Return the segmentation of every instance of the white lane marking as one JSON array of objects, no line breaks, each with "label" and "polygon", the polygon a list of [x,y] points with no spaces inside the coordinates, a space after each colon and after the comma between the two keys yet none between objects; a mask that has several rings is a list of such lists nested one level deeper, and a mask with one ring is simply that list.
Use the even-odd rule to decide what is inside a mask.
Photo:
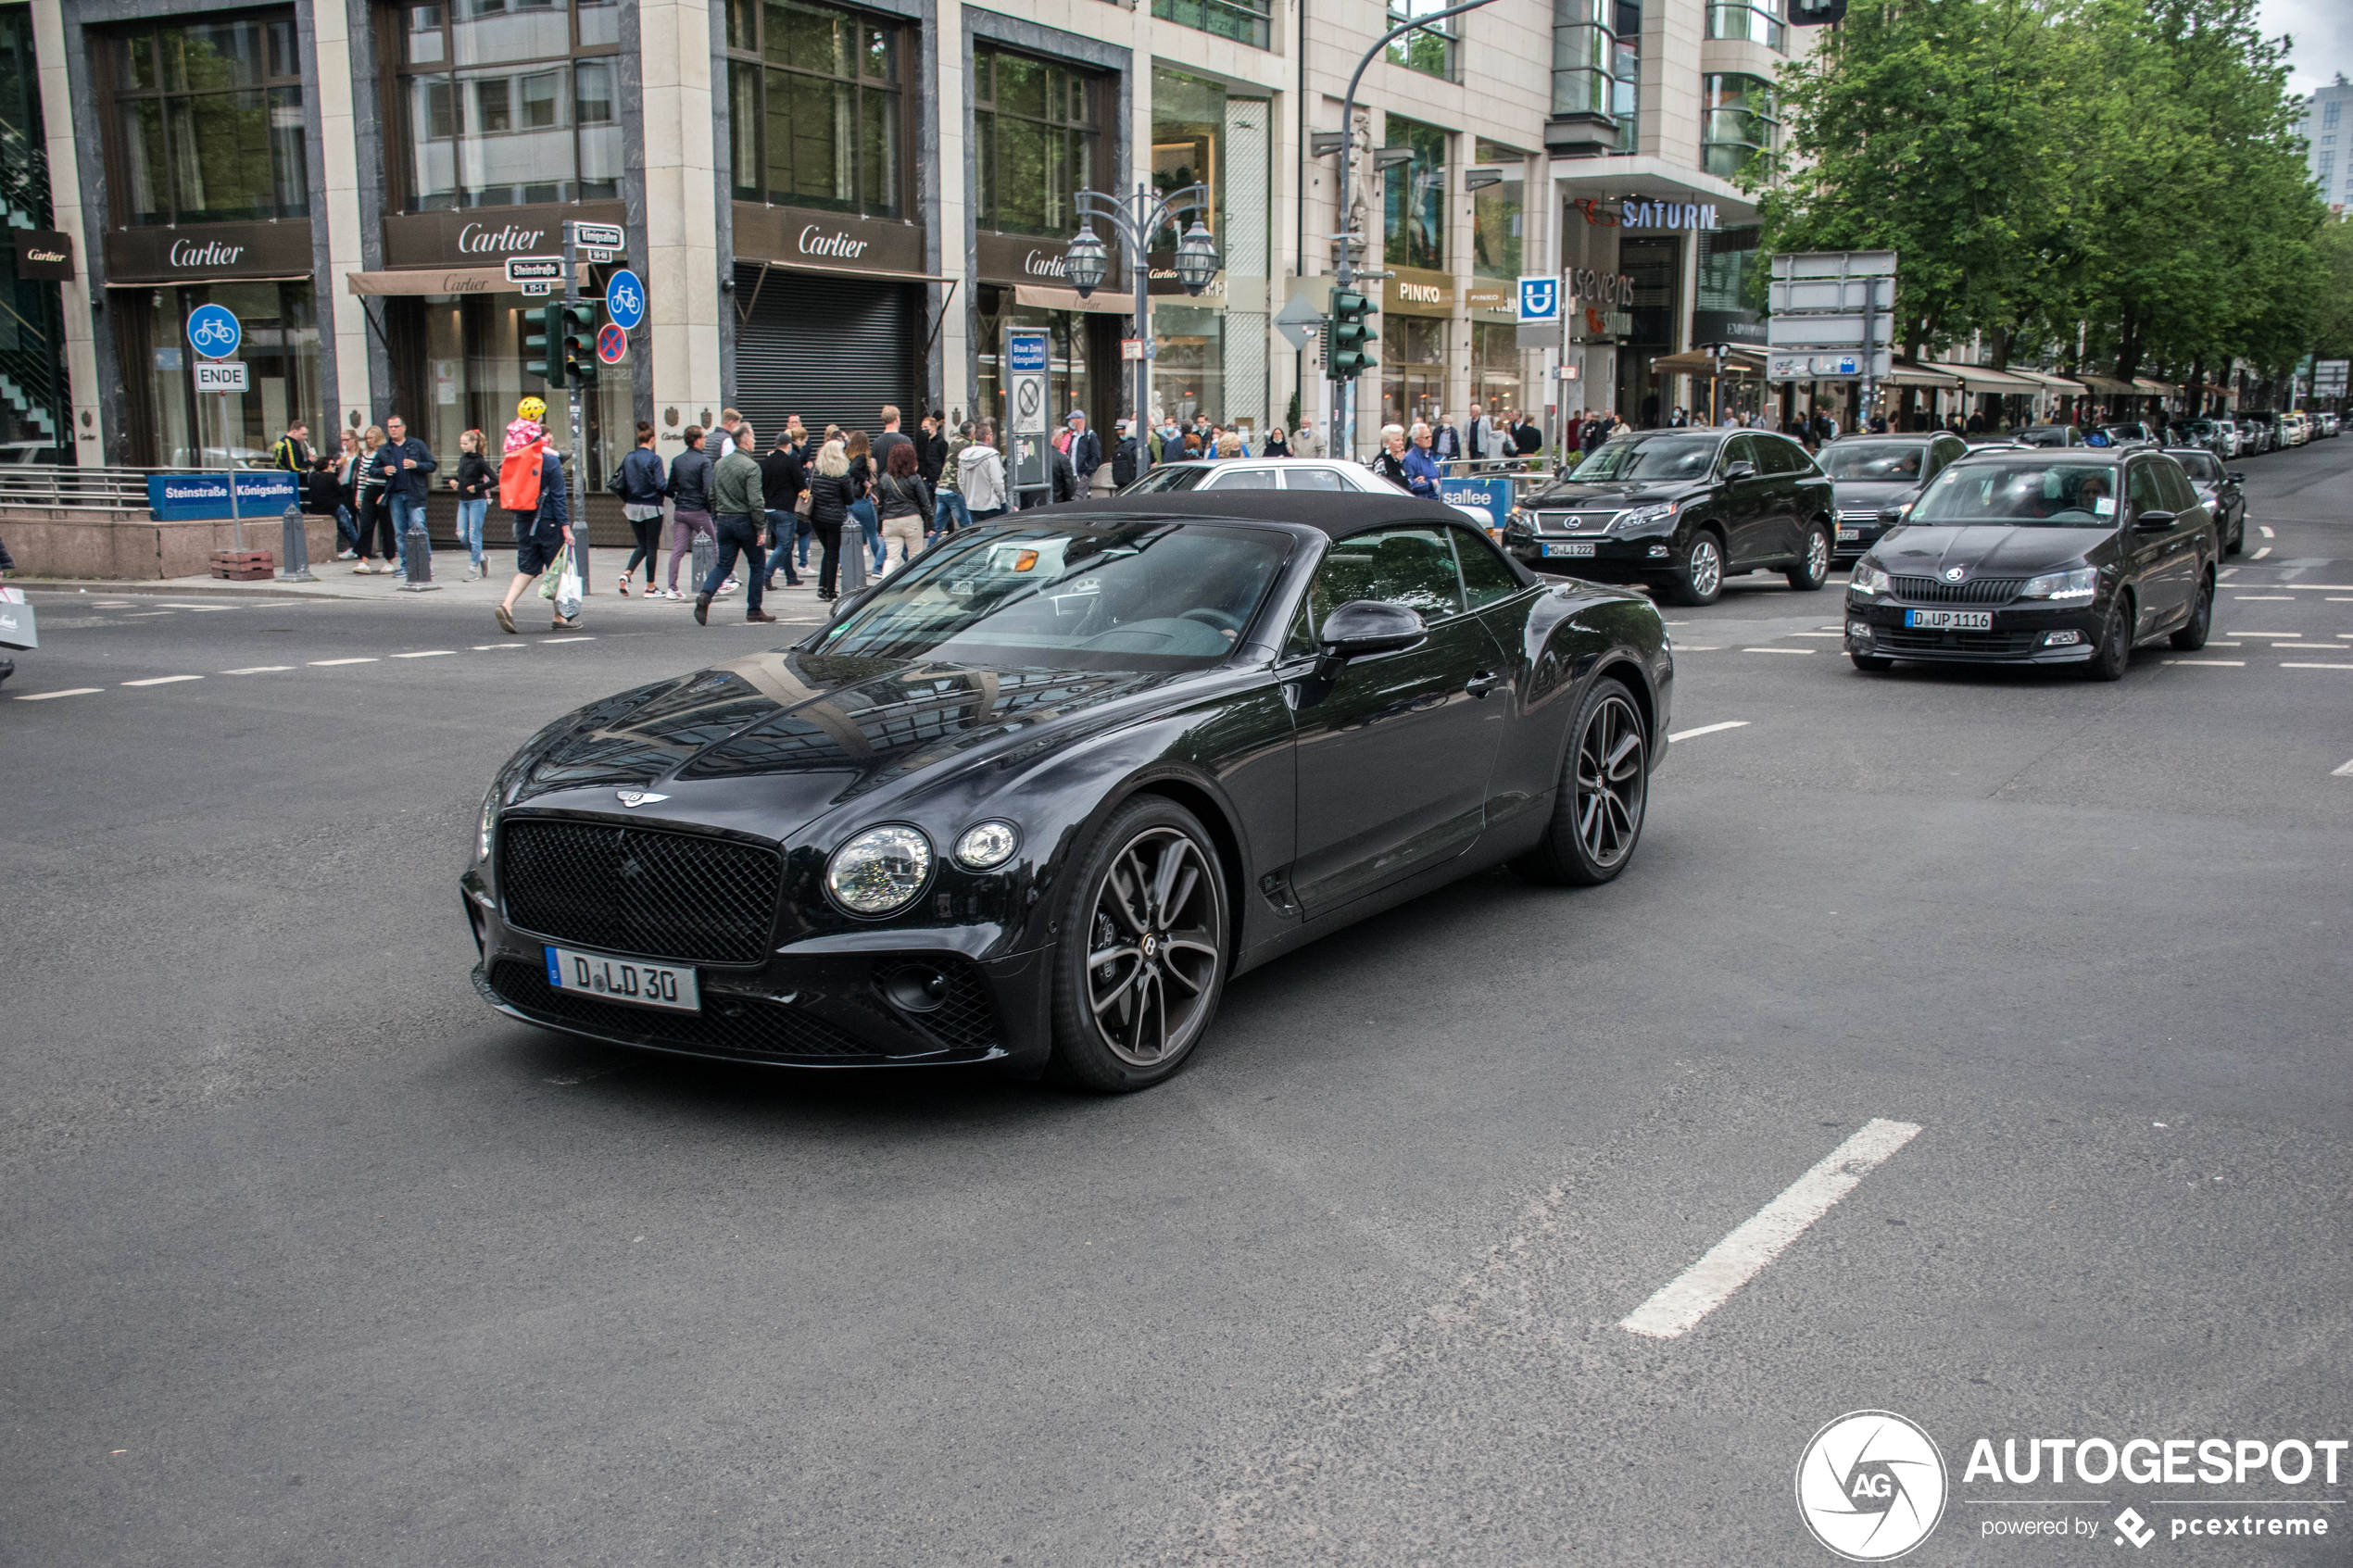
[{"label": "white lane marking", "polygon": [[153,618],[168,616],[175,612],[169,610],[160,610],[150,612],[141,612],[122,617],[126,619],[135,619]]},{"label": "white lane marking", "polygon": [[2353,603],[2353,596],[2330,596],[2326,602]]},{"label": "white lane marking", "polygon": [[82,695],[93,695],[101,692],[104,688],[69,688],[38,693],[17,694],[15,700],[24,701],[42,701]]},{"label": "white lane marking", "polygon": [[238,608],[233,606],[215,605],[183,604],[168,601],[159,601],[174,608],[198,613],[227,612]]},{"label": "white lane marking", "polygon": [[2275,533],[2272,528],[2267,525],[2258,525],[2261,535],[2264,539],[2271,539],[2275,537]]},{"label": "white lane marking", "polygon": [[[2353,777],[2353,759],[2332,771],[2332,776]],[[47,695],[70,695],[69,694],[44,694]]]},{"label": "white lane marking", "polygon": [[122,609],[132,608],[132,601],[94,601],[91,608],[106,609]]},{"label": "white lane marking", "polygon": [[1743,1286],[1857,1185],[1862,1177],[1922,1131],[1919,1125],[1875,1118],[1707,1252],[1702,1259],[1619,1323],[1630,1332],[1668,1339],[1684,1334]]},{"label": "white lane marking", "polygon": [[2225,634],[2236,638],[2296,639],[2303,637],[2305,633],[2278,631],[2262,631],[2233,629]]},{"label": "white lane marking", "polygon": [[220,671],[228,675],[243,675],[268,672],[281,672],[290,671],[296,668],[289,666],[262,666],[258,667],[246,667]]},{"label": "white lane marking", "polygon": [[1748,726],[1751,721],[1741,721],[1720,722],[1670,734],[1667,737],[1670,745],[1700,736]]},{"label": "white lane marking", "polygon": [[1799,637],[1841,639],[1844,636],[1843,629],[1834,631],[1809,631],[1793,633],[1789,634]]},{"label": "white lane marking", "polygon": [[2338,645],[2331,643],[2285,642],[2275,642],[2270,645],[2271,651],[2322,651],[2338,652],[2345,651]]},{"label": "white lane marking", "polygon": [[396,654],[389,657],[396,659],[419,659],[434,657],[454,656],[455,650],[428,650]]},{"label": "white lane marking", "polygon": [[2244,668],[2246,664],[2246,660],[2231,659],[2169,659],[2163,661],[2167,665],[2178,665]]},{"label": "white lane marking", "polygon": [[1804,655],[1810,655],[1819,651],[1813,648],[1788,648],[1767,646],[1743,647],[1743,652]]},{"label": "white lane marking", "polygon": [[309,661],[310,667],[331,667],[379,661],[372,656],[337,659],[326,660]]},{"label": "white lane marking", "polygon": [[182,674],[127,681],[120,684],[129,687],[143,687],[202,680],[203,675]]},{"label": "white lane marking", "polygon": [[2283,595],[2237,595],[2233,598],[2241,602],[2294,602],[2292,596]]},{"label": "white lane marking", "polygon": [[584,642],[595,639],[593,635],[584,635],[547,638],[541,639],[540,646],[554,646],[561,644]]},{"label": "white lane marking", "polygon": [[2211,639],[2206,646],[2209,647],[2237,647],[2242,646],[2240,642],[2219,639]]},{"label": "white lane marking", "polygon": [[2269,556],[2271,552],[2271,546],[2266,546],[2258,548],[2249,558],[2253,560],[2259,560]]},{"label": "white lane marking", "polygon": [[1672,651],[1680,653],[1692,653],[1702,651],[1721,651],[1721,645],[1689,645],[1676,646]]},{"label": "white lane marking", "polygon": [[2331,663],[2282,661],[2280,668],[2317,670],[2353,670],[2353,663]]},{"label": "white lane marking", "polygon": [[515,642],[503,642],[499,644],[472,646],[472,651],[496,651],[501,649],[521,647],[525,645]]}]

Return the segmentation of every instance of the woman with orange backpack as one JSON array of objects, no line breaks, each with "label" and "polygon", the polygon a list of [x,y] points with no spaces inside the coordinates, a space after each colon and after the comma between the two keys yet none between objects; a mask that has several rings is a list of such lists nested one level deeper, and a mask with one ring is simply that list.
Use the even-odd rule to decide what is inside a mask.
[{"label": "woman with orange backpack", "polygon": [[[531,583],[556,564],[572,542],[560,456],[548,448],[542,422],[547,407],[541,398],[530,395],[519,402],[516,419],[507,426],[499,480],[499,505],[512,515],[517,551],[517,572],[502,602],[495,608],[495,618],[504,633],[517,633],[512,608]],[[551,629],[570,631],[582,624],[577,615],[567,618],[558,608]]]}]

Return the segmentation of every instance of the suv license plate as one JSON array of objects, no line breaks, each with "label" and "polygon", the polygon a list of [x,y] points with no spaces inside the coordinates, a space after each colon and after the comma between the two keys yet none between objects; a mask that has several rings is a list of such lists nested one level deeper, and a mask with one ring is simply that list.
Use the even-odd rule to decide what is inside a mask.
[{"label": "suv license plate", "polygon": [[1991,611],[1965,611],[1912,609],[1906,612],[1905,625],[1913,628],[1944,630],[1991,631],[1993,616]]},{"label": "suv license plate", "polygon": [[620,958],[550,946],[543,947],[549,985],[623,1003],[685,1011],[699,1011],[698,992],[695,969]]},{"label": "suv license plate", "polygon": [[1861,532],[1859,527],[1846,526],[1841,526],[1837,532],[1837,536],[1840,541],[1847,541],[1859,540]]},{"label": "suv license plate", "polygon": [[1595,541],[1569,541],[1566,542],[1545,542],[1542,546],[1542,554],[1547,558],[1593,558],[1596,552]]}]

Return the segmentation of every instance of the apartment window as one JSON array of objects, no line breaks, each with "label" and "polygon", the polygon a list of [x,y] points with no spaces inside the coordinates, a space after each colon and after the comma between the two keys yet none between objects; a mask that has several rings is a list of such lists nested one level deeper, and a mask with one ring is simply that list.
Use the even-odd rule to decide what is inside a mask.
[{"label": "apartment window", "polygon": [[976,49],[972,83],[979,228],[1006,232],[1064,236],[1076,229],[1075,193],[1095,185],[1107,84],[1102,78],[1043,60],[991,49]]},{"label": "apartment window", "polygon": [[2323,106],[2322,129],[2327,130],[2337,129],[2343,100],[2334,100]]},{"label": "apartment window", "polygon": [[624,154],[616,96],[620,25],[620,0],[451,0],[450,4],[405,6],[395,12],[394,91],[405,154],[405,210],[417,211],[618,198]]},{"label": "apartment window", "polygon": [[[1392,63],[1450,82],[1457,79],[1459,35],[1455,28],[1459,18],[1451,18],[1418,29],[1391,41],[1388,46],[1388,57]],[[1405,23],[1416,17],[1448,8],[1453,0],[1388,0],[1388,26],[1392,28]]]},{"label": "apartment window", "polygon": [[1710,74],[1704,76],[1703,107],[1704,111],[1703,168],[1706,172],[1727,179],[1737,178],[1753,155],[1773,148],[1778,126],[1770,83],[1764,79],[1739,73]]},{"label": "apartment window", "polygon": [[1639,104],[1639,67],[1642,12],[1639,0],[1554,0],[1552,114],[1601,113],[1617,120],[1621,154],[1635,151]]},{"label": "apartment window", "polygon": [[1152,14],[1157,18],[1265,50],[1271,47],[1271,6],[1267,0],[1153,0]]},{"label": "apartment window", "polygon": [[1779,52],[1785,52],[1786,37],[1784,24],[1778,13],[1775,0],[1712,0],[1706,10],[1706,35],[1709,39],[1743,40],[1764,44]]},{"label": "apartment window", "polygon": [[903,216],[908,205],[904,144],[904,28],[889,19],[793,0],[729,0],[727,14],[732,185],[736,198],[892,218]]},{"label": "apartment window", "polygon": [[116,178],[110,182],[116,220],[125,226],[277,220],[308,216],[307,157],[296,21],[291,12],[153,28],[107,39]]},{"label": "apartment window", "polygon": [[2333,182],[2335,157],[2334,152],[2323,152],[2317,156],[2317,182],[2324,194]]},{"label": "apartment window", "polygon": [[1507,177],[1500,183],[1473,192],[1472,270],[1477,276],[1515,280],[1523,270],[1525,211],[1525,154],[1480,139],[1475,144],[1477,165],[1501,167]]},{"label": "apartment window", "polygon": [[1390,114],[1387,119],[1387,146],[1410,148],[1411,159],[1385,170],[1384,253],[1386,263],[1436,270],[1445,270],[1443,199],[1448,132]]}]

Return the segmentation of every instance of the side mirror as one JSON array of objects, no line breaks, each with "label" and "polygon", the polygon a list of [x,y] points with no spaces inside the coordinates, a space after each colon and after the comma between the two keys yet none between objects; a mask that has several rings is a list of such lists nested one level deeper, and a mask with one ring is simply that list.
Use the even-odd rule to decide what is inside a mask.
[{"label": "side mirror", "polygon": [[1387,601],[1355,600],[1340,605],[1327,617],[1318,640],[1325,659],[1334,663],[1407,648],[1424,640],[1427,627],[1419,613],[1404,606]]},{"label": "side mirror", "polygon": [[2179,515],[2173,512],[2151,510],[2136,514],[2135,527],[2142,531],[2156,531],[2172,527],[2176,522]]},{"label": "side mirror", "polygon": [[1752,462],[1743,460],[1731,463],[1727,469],[1725,477],[1729,481],[1736,481],[1755,476],[1757,470],[1755,465]]},{"label": "side mirror", "polygon": [[2243,471],[2233,470],[2226,473],[2226,478],[2229,483],[2244,483],[2245,478]]}]

